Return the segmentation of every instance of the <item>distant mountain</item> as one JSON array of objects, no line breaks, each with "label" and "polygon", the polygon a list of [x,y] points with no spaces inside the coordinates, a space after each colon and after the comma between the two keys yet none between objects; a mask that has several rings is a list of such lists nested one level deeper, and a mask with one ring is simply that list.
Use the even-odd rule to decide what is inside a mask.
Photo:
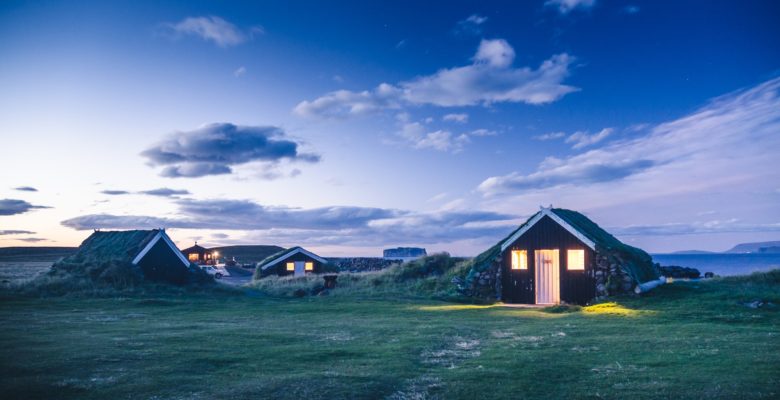
[{"label": "distant mountain", "polygon": [[238,263],[246,264],[251,263],[256,263],[277,252],[285,250],[283,247],[272,245],[238,245],[234,246],[226,246],[209,248],[210,251],[219,251],[219,258],[223,258],[229,260],[234,257]]},{"label": "distant mountain", "polygon": [[728,253],[771,253],[780,252],[780,241],[769,241],[767,242],[743,243],[735,246],[731,249],[725,252]]},{"label": "distant mountain", "polygon": [[55,262],[62,258],[75,253],[77,247],[5,247],[0,249],[0,262]]}]

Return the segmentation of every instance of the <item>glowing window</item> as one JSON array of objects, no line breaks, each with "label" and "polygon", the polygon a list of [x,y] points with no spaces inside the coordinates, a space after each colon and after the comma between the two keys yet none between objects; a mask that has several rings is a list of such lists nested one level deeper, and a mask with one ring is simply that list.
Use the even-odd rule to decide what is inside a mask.
[{"label": "glowing window", "polygon": [[567,250],[567,270],[584,270],[585,263],[584,260],[584,250]]},{"label": "glowing window", "polygon": [[308,271],[313,271],[314,267],[313,262],[306,262],[305,265],[305,270]]},{"label": "glowing window", "polygon": [[191,261],[198,261],[199,259],[199,255],[196,253],[192,253],[188,254],[188,260]]},{"label": "glowing window", "polygon": [[295,269],[294,264],[293,262],[290,262],[286,263],[286,270],[289,271],[294,271]]},{"label": "glowing window", "polygon": [[527,255],[527,250],[513,250],[511,253],[512,264],[511,265],[511,269],[516,270],[528,270]]}]

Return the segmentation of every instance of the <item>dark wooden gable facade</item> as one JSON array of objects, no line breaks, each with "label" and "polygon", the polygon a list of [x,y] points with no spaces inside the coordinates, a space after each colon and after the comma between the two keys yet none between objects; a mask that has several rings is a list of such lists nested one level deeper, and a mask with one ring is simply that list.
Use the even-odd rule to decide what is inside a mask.
[{"label": "dark wooden gable facade", "polygon": [[152,246],[136,263],[142,270],[145,278],[150,280],[167,282],[177,284],[183,284],[187,283],[189,276],[189,262],[185,260],[176,247],[171,245],[165,238],[160,238]]},{"label": "dark wooden gable facade", "polygon": [[195,241],[195,245],[186,249],[182,250],[182,252],[189,261],[199,264],[214,264],[213,255],[211,251],[199,245]]},{"label": "dark wooden gable facade", "polygon": [[[558,269],[560,302],[583,304],[594,298],[596,294],[595,290],[594,267],[595,251],[579,238],[548,215],[544,215],[524,233],[507,245],[501,253],[501,292],[503,301],[509,303],[536,304],[536,263],[537,259],[535,255],[537,250],[558,250],[559,258]],[[568,263],[567,250],[584,250],[584,270],[571,270],[567,268]],[[527,269],[512,269],[512,250],[527,250]]]},{"label": "dark wooden gable facade", "polygon": [[303,265],[303,274],[319,273],[323,272],[323,266],[327,261],[319,256],[300,247],[295,247],[290,249],[283,251],[269,257],[258,265],[262,272],[262,276],[273,275],[284,276],[296,274],[295,268]]}]

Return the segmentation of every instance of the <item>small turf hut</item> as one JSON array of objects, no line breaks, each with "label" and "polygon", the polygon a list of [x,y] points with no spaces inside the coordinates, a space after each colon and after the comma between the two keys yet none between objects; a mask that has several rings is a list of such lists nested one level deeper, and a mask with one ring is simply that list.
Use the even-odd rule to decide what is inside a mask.
[{"label": "small turf hut", "polygon": [[140,279],[178,284],[189,283],[203,274],[197,266],[191,264],[163,230],[104,231],[96,231],[80,245],[76,253],[55,264],[54,268],[75,274],[86,275],[94,280],[107,282],[118,279],[127,279],[136,276]]},{"label": "small turf hut", "polygon": [[643,250],[624,244],[582,214],[571,210],[544,207],[505,238],[475,258],[472,267],[461,288],[466,294],[482,297],[490,297],[509,303],[536,304],[556,304],[561,303],[584,304],[596,298],[632,290],[653,287],[659,280],[659,275],[652,262],[652,258]]},{"label": "small turf hut", "polygon": [[257,264],[256,268],[255,277],[262,277],[270,275],[287,276],[285,275],[303,276],[307,274],[324,272],[328,264],[327,260],[299,246],[297,246],[273,254]]},{"label": "small turf hut", "polygon": [[203,265],[210,264],[215,264],[215,254],[210,250],[199,245],[198,245],[196,241],[194,245],[181,251],[189,261],[194,263]]}]

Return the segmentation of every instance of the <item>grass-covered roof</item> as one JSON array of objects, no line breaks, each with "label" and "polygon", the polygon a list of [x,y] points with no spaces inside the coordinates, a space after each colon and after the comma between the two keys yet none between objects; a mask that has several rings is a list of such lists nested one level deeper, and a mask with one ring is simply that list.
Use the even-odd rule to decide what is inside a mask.
[{"label": "grass-covered roof", "polygon": [[279,258],[281,258],[301,248],[300,246],[296,246],[291,248],[279,251],[267,257],[258,263],[256,268],[261,269],[261,268]]},{"label": "grass-covered roof", "polygon": [[[650,255],[640,249],[623,243],[581,213],[567,209],[553,208],[549,210],[596,244],[597,250],[615,254],[621,258],[623,267],[637,282],[642,283],[659,278],[653,267]],[[495,245],[474,258],[474,269],[481,272],[487,269],[496,257],[500,255],[502,244],[517,232],[522,229],[535,218],[538,213],[532,216]]]},{"label": "grass-covered roof", "polygon": [[110,261],[131,262],[157,234],[159,230],[131,230],[129,231],[96,231],[81,243],[76,253],[66,258],[65,261],[74,263],[80,263],[90,261]]}]

